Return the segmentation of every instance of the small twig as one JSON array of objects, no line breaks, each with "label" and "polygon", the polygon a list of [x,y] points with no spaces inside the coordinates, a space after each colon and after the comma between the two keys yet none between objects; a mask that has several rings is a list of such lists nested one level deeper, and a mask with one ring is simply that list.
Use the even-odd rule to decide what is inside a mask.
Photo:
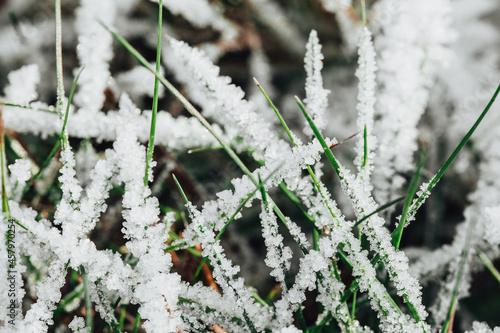
[{"label": "small twig", "polygon": [[329,149],[330,149],[334,148],[352,139],[356,136],[362,132],[360,131],[342,140],[341,141],[331,145],[330,147],[329,145]]}]

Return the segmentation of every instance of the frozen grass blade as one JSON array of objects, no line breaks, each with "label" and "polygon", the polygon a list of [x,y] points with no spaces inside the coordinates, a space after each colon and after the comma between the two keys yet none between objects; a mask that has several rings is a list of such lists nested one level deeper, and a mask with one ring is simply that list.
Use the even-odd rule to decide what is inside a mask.
[{"label": "frozen grass blade", "polygon": [[[147,186],[149,178],[150,166],[153,156],[156,125],[156,121],[158,106],[158,101],[159,79],[158,75],[155,75],[154,94],[153,98],[152,113],[151,125],[150,132],[150,136],[147,150],[146,165],[144,179],[144,185]],[[157,55],[156,56],[156,67],[155,72],[159,74],[160,72],[161,51],[162,29],[162,0],[159,0],[158,27]]]},{"label": "frozen grass blade", "polygon": [[[220,238],[229,225],[234,219],[238,213],[242,210],[245,205],[255,194],[264,184],[259,182],[256,189],[248,195],[246,199],[239,205],[237,209],[232,215],[214,239],[213,243],[215,244]],[[252,333],[256,333],[257,331],[253,323],[247,314],[245,309],[243,309],[243,315],[246,323]],[[189,202],[178,180],[174,176],[174,180],[182,196],[187,204]],[[195,276],[193,280],[194,281],[201,271],[201,269],[207,260],[204,256],[196,271]],[[280,165],[266,178],[264,182],[270,179],[281,167]],[[228,277],[222,276],[226,279]]]},{"label": "frozen grass blade", "polygon": [[[266,178],[262,183],[259,179],[259,184],[257,188],[248,195],[240,204],[235,211],[228,220],[224,226],[215,237],[214,242],[217,242],[222,236],[225,231],[233,221],[234,219],[241,211],[245,206],[249,200],[253,198],[257,191],[264,190],[264,184],[282,167],[280,166],[271,173]],[[208,260],[204,257],[198,267],[193,278],[193,284],[200,272],[204,263]],[[187,198],[181,186],[175,177],[174,179],[178,188],[182,195],[186,204],[188,203]]]},{"label": "frozen grass blade", "polygon": [[38,171],[26,184],[23,190],[23,196],[27,192],[35,180],[41,175],[43,171],[47,166],[55,154],[60,144],[64,137],[64,133],[66,132],[66,128],[69,114],[69,110],[79,77],[85,67],[82,67],[77,75],[74,80],[71,88],[68,100],[66,111],[64,117],[63,125],[59,136],[54,146],[49,154],[43,162]]},{"label": "frozen grass blade", "polygon": [[481,251],[477,251],[477,254],[479,258],[480,258],[484,265],[491,273],[498,282],[500,283],[500,273],[494,266],[490,259]]},{"label": "frozen grass blade", "polygon": [[57,94],[56,111],[61,119],[63,117],[64,95],[63,73],[62,52],[62,40],[61,7],[61,0],[55,0],[55,9],[56,31],[56,40],[55,44],[56,48],[56,60],[57,82]]},{"label": "frozen grass blade", "polygon": [[[309,332],[307,326],[301,307],[299,306],[296,313],[296,317],[302,330],[307,333]],[[269,211],[269,203],[267,199],[267,195],[264,186],[263,187],[264,184],[261,179],[261,178],[259,173],[259,182],[262,199],[266,211]],[[287,289],[290,290],[292,287],[292,282],[291,284],[289,273],[287,269],[281,265],[282,267],[281,268],[284,274],[284,281]],[[282,248],[279,248],[280,251],[279,255],[282,255]]]},{"label": "frozen grass blade", "polygon": [[302,112],[312,129],[316,137],[322,146],[327,157],[334,168],[339,177],[342,177],[340,171],[340,167],[337,161],[318,129],[309,115],[300,99],[296,96],[295,95],[295,100],[296,100]]},{"label": "frozen grass blade", "polygon": [[41,111],[54,114],[56,113],[56,111],[52,109],[43,109],[35,108],[29,105],[22,105],[13,103],[9,103],[0,101],[0,103],[1,103],[6,106],[19,108],[35,110],[34,109],[38,110],[36,111]]}]

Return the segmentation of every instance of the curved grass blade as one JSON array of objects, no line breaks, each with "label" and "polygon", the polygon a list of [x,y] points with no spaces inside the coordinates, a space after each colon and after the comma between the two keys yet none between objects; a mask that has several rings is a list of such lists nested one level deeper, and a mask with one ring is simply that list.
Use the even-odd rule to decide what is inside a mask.
[{"label": "curved grass blade", "polygon": [[414,216],[416,212],[421,206],[430,194],[432,190],[436,185],[442,177],[448,168],[468,141],[479,125],[488,112],[495,101],[500,91],[500,83],[497,88],[489,102],[476,121],[470,129],[466,134],[450,156],[429,183],[425,189],[419,197],[414,201],[409,210],[407,218],[408,219]]}]

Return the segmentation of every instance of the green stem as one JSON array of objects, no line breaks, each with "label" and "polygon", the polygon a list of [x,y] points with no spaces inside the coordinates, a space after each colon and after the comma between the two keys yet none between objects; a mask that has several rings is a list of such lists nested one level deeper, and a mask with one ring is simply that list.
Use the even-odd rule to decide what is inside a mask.
[{"label": "green stem", "polygon": [[84,292],[85,305],[86,315],[85,313],[86,328],[90,329],[90,332],[92,332],[93,328],[92,301],[91,303],[90,292],[88,282],[85,270],[83,266],[80,266],[80,271],[82,279]]},{"label": "green stem", "polygon": [[150,166],[153,157],[156,123],[158,103],[159,78],[161,59],[161,47],[162,33],[161,35],[162,27],[162,0],[159,0],[158,28],[157,52],[156,59],[156,67],[155,72],[159,75],[155,75],[154,94],[153,98],[152,113],[149,142],[147,152],[146,165],[144,179],[144,185],[147,186],[149,177],[148,178]]}]

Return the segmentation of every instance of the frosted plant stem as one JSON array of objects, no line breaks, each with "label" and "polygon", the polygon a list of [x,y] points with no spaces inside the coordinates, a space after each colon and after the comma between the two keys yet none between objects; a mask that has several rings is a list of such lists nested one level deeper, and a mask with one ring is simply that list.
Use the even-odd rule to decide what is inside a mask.
[{"label": "frosted plant stem", "polygon": [[[151,123],[150,134],[149,142],[147,150],[146,165],[144,179],[144,185],[147,186],[148,185],[150,169],[153,156],[156,125],[156,121],[158,106],[158,99],[159,79],[158,75],[155,75],[154,94],[153,98],[152,113]],[[156,64],[155,73],[160,73],[161,55],[162,26],[162,0],[159,0],[158,17],[158,38],[157,45]]]},{"label": "frosted plant stem", "polygon": [[[226,286],[231,289],[236,297],[240,299],[240,293],[234,287],[230,280],[233,277],[229,277],[226,273],[226,270],[222,266],[220,262],[217,262],[219,269],[222,272],[216,275],[222,277],[225,281]],[[219,233],[215,239],[209,242],[212,244],[202,244],[202,246],[207,246],[212,248],[211,251],[212,251],[211,255],[218,261],[217,254],[214,248],[216,244],[229,224],[234,218],[238,212],[235,212],[229,221]],[[182,196],[186,202],[186,206],[193,219],[197,218],[179,182],[175,177],[175,181]],[[257,332],[256,328],[248,316],[245,308],[241,308],[246,323],[252,333]],[[201,263],[198,268],[197,273],[199,274],[200,267],[204,264],[207,259],[207,256],[204,256]],[[259,183],[259,187],[252,193],[247,197],[247,202],[259,189],[261,185]],[[244,206],[245,202],[244,202],[238,207],[237,211],[241,210]],[[215,262],[214,265],[215,270]]]},{"label": "frosted plant stem", "polygon": [[[283,282],[285,287],[287,291],[293,288],[290,278],[289,272],[287,268],[286,260],[280,260],[279,264],[283,280],[278,282]],[[267,197],[265,189],[259,175],[259,181],[262,200],[265,212],[264,214],[271,215],[272,213]],[[308,332],[307,326],[302,310],[301,306],[299,306],[296,313],[297,320],[300,326],[304,332]],[[285,249],[281,241],[276,247],[277,253],[279,258],[283,258],[284,256]],[[273,219],[274,232],[278,233],[278,226],[274,217]],[[268,254],[271,250],[270,246],[268,246]],[[264,229],[264,222],[262,222],[263,227]],[[270,224],[269,220],[267,223]],[[267,237],[272,236],[272,234]],[[264,219],[261,220],[264,221]]]},{"label": "frosted plant stem", "polygon": [[63,115],[64,99],[65,92],[64,94],[63,72],[62,53],[62,35],[61,12],[61,0],[55,0],[55,9],[56,31],[56,40],[55,44],[56,50],[56,59],[57,81],[57,93],[56,112],[62,120]]},{"label": "frosted plant stem", "polygon": [[86,327],[89,331],[91,333],[93,330],[93,323],[92,304],[90,296],[90,289],[88,283],[88,281],[85,270],[83,266],[81,266],[80,269],[80,273],[82,278],[85,301],[85,308],[86,312],[85,315]]}]

